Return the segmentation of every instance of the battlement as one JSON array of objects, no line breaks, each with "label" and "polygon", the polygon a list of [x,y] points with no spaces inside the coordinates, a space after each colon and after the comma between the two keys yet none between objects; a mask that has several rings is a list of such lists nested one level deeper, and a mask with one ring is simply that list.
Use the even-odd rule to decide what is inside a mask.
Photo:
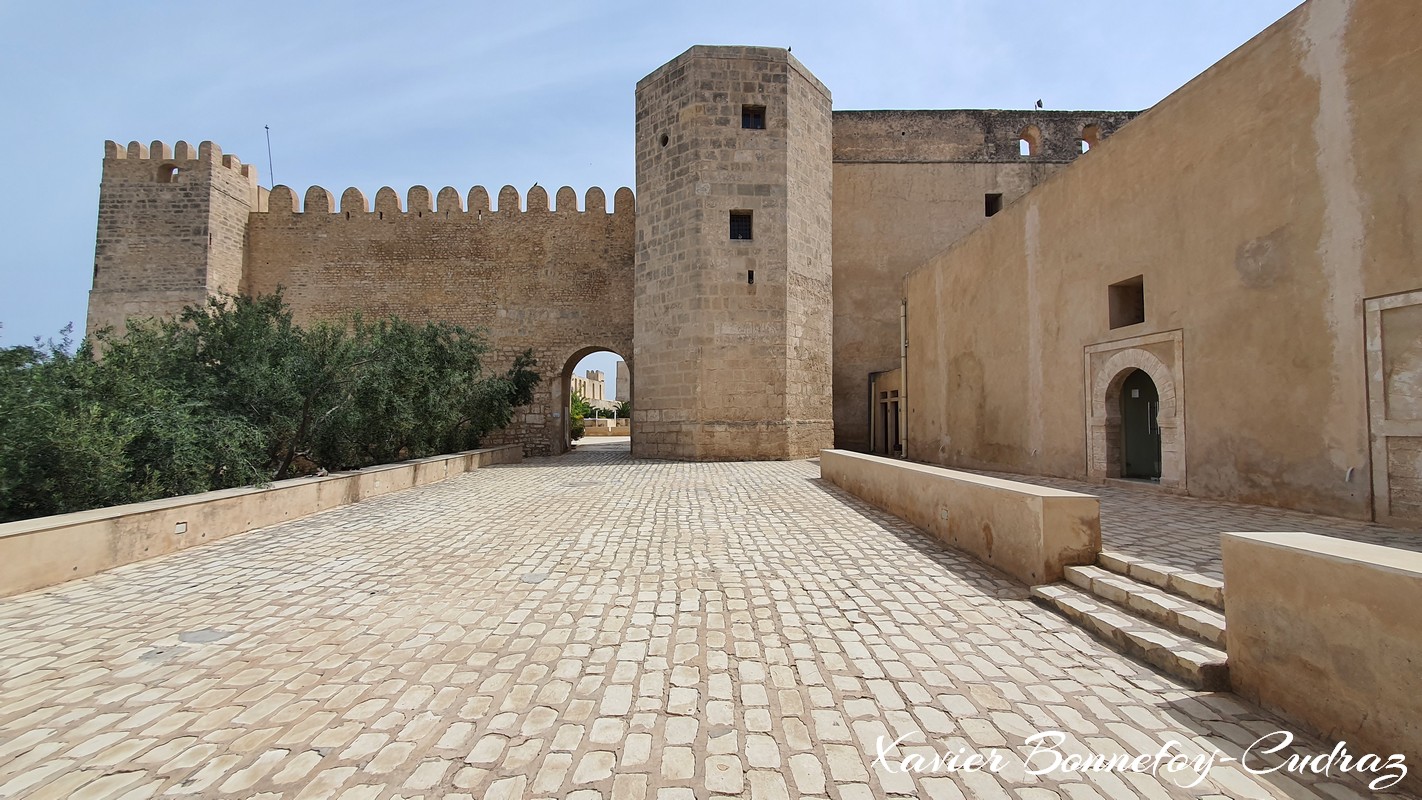
[{"label": "battlement", "polygon": [[258,172],[253,165],[242,163],[236,156],[223,154],[220,147],[211,141],[202,141],[196,148],[181,139],[171,146],[159,140],[155,140],[148,145],[132,140],[126,147],[113,140],[106,140],[105,145],[105,161],[148,162],[154,166],[156,180],[161,183],[172,182],[175,175],[180,174],[194,163],[220,166],[237,174],[255,189],[258,181]]},{"label": "battlement", "polygon": [[506,185],[498,191],[496,205],[491,204],[491,195],[484,186],[477,185],[468,190],[467,199],[456,189],[446,186],[433,196],[427,187],[420,185],[409,188],[403,203],[399,194],[391,187],[383,187],[376,192],[373,207],[362,190],[351,186],[341,193],[339,206],[333,200],[333,194],[322,186],[309,187],[299,205],[295,192],[288,186],[278,185],[271,190],[264,214],[329,214],[360,215],[433,217],[497,215],[501,216],[553,214],[560,215],[589,214],[613,215],[632,219],[635,214],[635,198],[631,189],[623,187],[614,192],[612,212],[608,212],[606,193],[600,187],[590,187],[585,194],[582,209],[578,209],[578,195],[573,188],[565,186],[556,191],[554,205],[550,210],[548,192],[536,183],[528,192],[526,206],[516,187]]}]

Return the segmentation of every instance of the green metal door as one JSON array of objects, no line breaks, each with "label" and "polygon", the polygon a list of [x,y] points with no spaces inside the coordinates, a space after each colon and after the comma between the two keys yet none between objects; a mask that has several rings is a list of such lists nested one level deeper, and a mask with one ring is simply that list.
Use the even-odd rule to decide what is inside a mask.
[{"label": "green metal door", "polygon": [[1134,370],[1124,381],[1121,392],[1122,446],[1123,460],[1121,477],[1128,478],[1159,480],[1161,473],[1161,438],[1157,418],[1159,410],[1159,396],[1156,388],[1146,371]]}]

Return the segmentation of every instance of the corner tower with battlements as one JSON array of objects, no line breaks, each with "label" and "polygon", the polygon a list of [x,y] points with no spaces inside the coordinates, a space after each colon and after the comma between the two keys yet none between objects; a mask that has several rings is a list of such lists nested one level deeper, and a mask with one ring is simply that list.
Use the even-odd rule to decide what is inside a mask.
[{"label": "corner tower with battlements", "polygon": [[696,46],[644,78],[636,88],[637,192],[643,200],[637,223],[634,335],[637,389],[634,407],[634,455],[694,460],[803,458],[833,444],[831,365],[833,307],[831,261],[832,121],[830,92],[785,49]]},{"label": "corner tower with battlements", "polygon": [[262,208],[267,193],[258,186],[255,169],[222,152],[213,142],[203,142],[196,148],[181,140],[171,147],[157,140],[149,146],[134,142],[124,147],[110,140],[105,147],[99,206],[93,282],[89,301],[88,332],[109,326],[121,334],[129,317],[169,317],[191,304],[202,304],[211,294],[238,292],[242,284],[249,214]]}]

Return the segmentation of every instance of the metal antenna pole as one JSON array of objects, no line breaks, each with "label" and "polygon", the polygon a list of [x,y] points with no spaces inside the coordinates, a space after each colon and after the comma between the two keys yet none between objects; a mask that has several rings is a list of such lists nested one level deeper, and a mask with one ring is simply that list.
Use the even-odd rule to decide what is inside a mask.
[{"label": "metal antenna pole", "polygon": [[270,134],[270,125],[264,125],[266,136],[269,161],[269,188],[274,188],[275,183],[274,176],[274,169],[272,159],[272,154]]}]

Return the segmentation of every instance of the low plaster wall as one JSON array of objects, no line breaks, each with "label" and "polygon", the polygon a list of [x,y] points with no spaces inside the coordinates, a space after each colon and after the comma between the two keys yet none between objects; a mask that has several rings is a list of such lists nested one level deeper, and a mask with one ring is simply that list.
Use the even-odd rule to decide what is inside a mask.
[{"label": "low plaster wall", "polygon": [[522,445],[509,445],[367,468],[363,470],[281,481],[264,488],[230,489],[0,524],[0,597],[44,587],[230,536],[396,491],[437,482],[487,465],[522,462]]},{"label": "low plaster wall", "polygon": [[[1222,541],[1230,677],[1235,693],[1295,720],[1333,740],[1346,742],[1349,753],[1403,754],[1413,769],[1422,759],[1422,583],[1422,553],[1303,533],[1224,533]],[[1413,775],[1411,790],[1422,788],[1422,781]]]},{"label": "low plaster wall", "polygon": [[1030,586],[1061,580],[1064,566],[1092,564],[1101,548],[1099,500],[1094,496],[1015,482],[897,460],[836,450],[821,451],[821,477],[854,495],[929,532],[945,544],[968,553]]}]

